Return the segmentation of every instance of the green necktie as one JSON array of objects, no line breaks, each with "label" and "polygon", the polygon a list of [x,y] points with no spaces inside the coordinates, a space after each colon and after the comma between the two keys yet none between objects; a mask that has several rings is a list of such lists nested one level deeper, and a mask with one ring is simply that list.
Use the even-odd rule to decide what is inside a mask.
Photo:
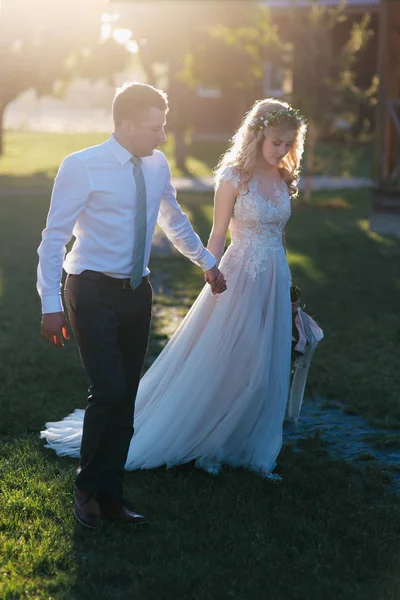
[{"label": "green necktie", "polygon": [[135,156],[130,159],[134,166],[133,170],[136,187],[136,214],[135,227],[134,260],[131,278],[131,285],[132,289],[136,289],[140,284],[142,280],[144,263],[146,240],[147,219],[146,202],[146,190],[144,178],[141,166],[141,159]]}]

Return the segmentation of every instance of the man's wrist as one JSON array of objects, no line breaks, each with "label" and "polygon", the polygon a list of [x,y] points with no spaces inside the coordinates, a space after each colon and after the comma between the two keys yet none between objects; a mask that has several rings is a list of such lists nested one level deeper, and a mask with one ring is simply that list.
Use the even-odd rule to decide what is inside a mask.
[{"label": "man's wrist", "polygon": [[216,266],[216,260],[214,256],[206,249],[205,250],[205,254],[202,260],[202,262],[201,266],[204,272],[210,271],[210,270]]},{"label": "man's wrist", "polygon": [[42,308],[42,315],[46,314],[53,313],[63,312],[63,307],[60,294],[56,296],[45,296],[41,298]]}]

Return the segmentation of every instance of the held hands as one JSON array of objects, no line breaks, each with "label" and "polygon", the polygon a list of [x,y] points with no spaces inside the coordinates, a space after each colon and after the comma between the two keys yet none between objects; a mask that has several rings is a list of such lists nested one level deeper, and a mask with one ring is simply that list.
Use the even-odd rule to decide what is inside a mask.
[{"label": "held hands", "polygon": [[213,268],[205,272],[205,281],[210,284],[213,295],[219,294],[224,292],[227,288],[225,279],[223,275],[216,265]]},{"label": "held hands", "polygon": [[68,341],[70,338],[67,326],[67,321],[63,312],[59,312],[55,313],[50,313],[42,315],[41,330],[43,337],[53,344],[60,347],[64,347],[63,338]]}]

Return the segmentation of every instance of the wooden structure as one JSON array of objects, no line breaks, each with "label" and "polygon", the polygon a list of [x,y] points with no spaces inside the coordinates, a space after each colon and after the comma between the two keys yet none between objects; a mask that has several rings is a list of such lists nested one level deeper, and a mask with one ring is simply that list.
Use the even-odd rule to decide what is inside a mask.
[{"label": "wooden structure", "polygon": [[380,85],[378,102],[377,135],[375,166],[375,176],[378,186],[374,195],[374,210],[379,211],[393,210],[400,211],[400,0],[381,0],[380,6],[378,70],[380,81]]},{"label": "wooden structure", "polygon": [[[273,10],[290,10],[294,6],[298,8],[309,8],[315,0],[258,0],[261,6],[265,6]],[[358,14],[365,12],[369,13],[378,11],[379,9],[380,0],[346,0],[346,4],[345,8],[348,13],[354,12]],[[331,7],[335,7],[339,5],[340,0],[317,0],[317,3],[322,6]]]}]

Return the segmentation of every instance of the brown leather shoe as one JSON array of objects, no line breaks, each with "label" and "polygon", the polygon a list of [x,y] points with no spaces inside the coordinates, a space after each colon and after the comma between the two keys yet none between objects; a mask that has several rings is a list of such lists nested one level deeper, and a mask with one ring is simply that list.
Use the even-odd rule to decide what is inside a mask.
[{"label": "brown leather shoe", "polygon": [[75,518],[80,524],[92,529],[97,529],[101,524],[101,512],[99,504],[93,496],[93,494],[80,490],[75,485],[74,494],[74,514]]},{"label": "brown leather shoe", "polygon": [[131,510],[120,501],[105,497],[100,496],[98,499],[102,515],[111,520],[116,520],[136,525],[144,525],[148,526],[149,522],[147,518]]}]

